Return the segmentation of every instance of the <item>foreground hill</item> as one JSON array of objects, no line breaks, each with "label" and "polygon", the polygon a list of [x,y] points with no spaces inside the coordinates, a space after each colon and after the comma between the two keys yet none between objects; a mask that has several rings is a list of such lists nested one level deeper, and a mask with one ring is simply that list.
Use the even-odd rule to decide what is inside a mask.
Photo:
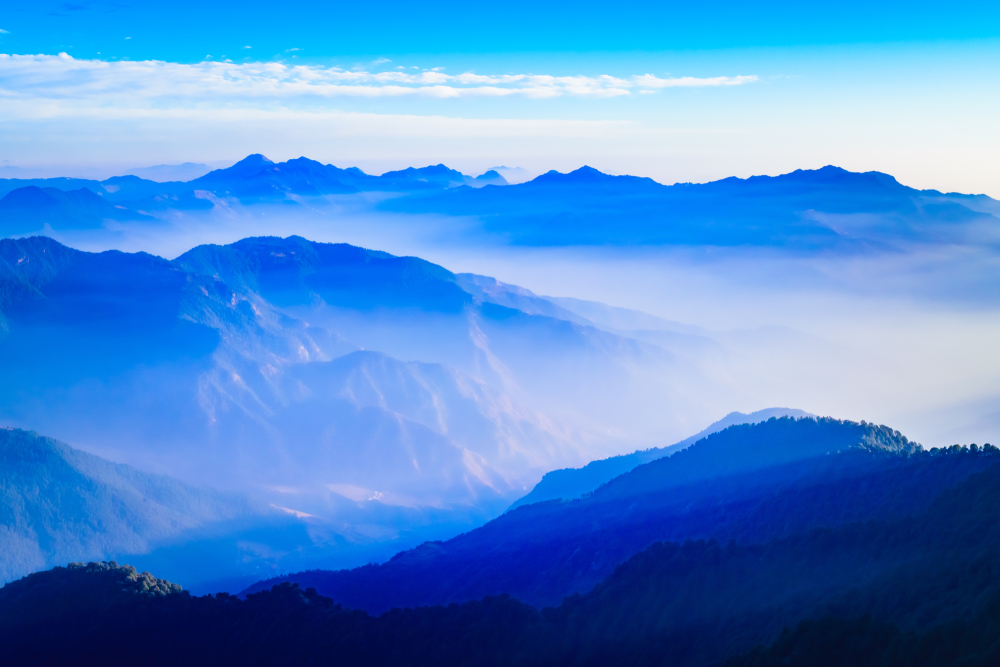
[{"label": "foreground hill", "polygon": [[908,515],[924,510],[937,494],[992,462],[988,457],[956,457],[945,462],[911,455],[919,448],[889,428],[828,419],[781,419],[733,427],[711,435],[681,452],[635,468],[584,498],[570,502],[555,501],[519,507],[477,529],[447,541],[427,543],[381,564],[341,571],[309,571],[266,580],[247,590],[261,590],[283,580],[313,587],[347,605],[377,613],[391,608],[457,602],[506,593],[539,607],[558,604],[565,596],[587,591],[614,571],[615,567],[654,542],[705,539],[758,543],[816,528]]},{"label": "foreground hill", "polygon": [[[0,589],[0,640],[8,660],[17,663],[133,664],[137,654],[148,664],[262,664],[332,662],[345,665],[714,665],[737,653],[731,665],[886,665],[931,666],[991,664],[1000,635],[998,615],[1000,536],[994,499],[1000,490],[1000,460],[996,449],[958,448],[913,454],[905,460],[911,469],[896,479],[937,478],[941,470],[970,465],[982,469],[916,503],[909,514],[855,521],[824,528],[811,528],[756,544],[709,541],[655,544],[632,557],[593,590],[541,611],[505,596],[440,607],[396,609],[377,617],[346,609],[311,589],[285,584],[239,599],[223,593],[200,598],[189,596],[171,584],[117,563],[78,564],[29,576]],[[835,619],[805,624],[782,636],[782,628],[824,617]],[[748,654],[755,646],[777,640],[775,647]],[[904,502],[909,502],[911,489],[895,487]],[[806,512],[828,499],[814,497]]]}]

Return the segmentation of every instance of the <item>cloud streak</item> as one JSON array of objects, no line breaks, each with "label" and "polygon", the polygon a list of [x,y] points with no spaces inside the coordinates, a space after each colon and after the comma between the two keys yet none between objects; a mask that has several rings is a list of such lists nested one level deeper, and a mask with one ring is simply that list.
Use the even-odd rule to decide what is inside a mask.
[{"label": "cloud streak", "polygon": [[452,75],[436,69],[416,72],[353,70],[330,67],[269,62],[240,63],[209,61],[189,65],[159,61],[112,61],[75,59],[68,55],[0,55],[0,99],[73,100],[104,99],[108,104],[128,97],[132,105],[169,106],[189,100],[259,100],[278,101],[305,99],[401,97],[413,96],[442,99],[468,97],[519,97],[541,99],[569,96],[597,98],[619,97],[671,88],[737,86],[758,82],[758,76],[732,76],[663,78],[648,74],[625,77],[576,75],[562,76],[531,74],[486,75],[469,72]]}]

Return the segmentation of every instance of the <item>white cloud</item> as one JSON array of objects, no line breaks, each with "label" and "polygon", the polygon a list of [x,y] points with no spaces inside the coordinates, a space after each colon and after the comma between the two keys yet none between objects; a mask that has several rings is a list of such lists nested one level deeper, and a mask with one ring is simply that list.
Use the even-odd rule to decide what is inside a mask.
[{"label": "white cloud", "polygon": [[627,77],[575,75],[516,74],[488,75],[472,73],[448,74],[438,68],[415,72],[395,70],[379,72],[277,62],[248,62],[237,64],[227,60],[185,64],[157,61],[115,61],[76,59],[64,53],[57,55],[0,55],[0,99],[29,101],[56,100],[85,104],[89,102],[105,108],[115,104],[129,108],[183,108],[188,105],[279,104],[344,97],[374,98],[415,96],[438,98],[522,96],[533,100],[564,96],[613,97],[677,87],[735,86],[757,82],[758,76],[661,78],[648,74]]},{"label": "white cloud", "polygon": [[633,77],[634,83],[640,87],[650,89],[681,87],[731,86],[757,82],[759,78],[755,75],[728,77],[722,76],[706,78],[685,77],[673,78],[660,78],[646,73],[645,75]]},{"label": "white cloud", "polygon": [[247,45],[241,48],[245,49],[251,49],[252,47],[248,45]]},{"label": "white cloud", "polygon": [[9,34],[9,31],[2,29],[0,29],[0,34]]}]

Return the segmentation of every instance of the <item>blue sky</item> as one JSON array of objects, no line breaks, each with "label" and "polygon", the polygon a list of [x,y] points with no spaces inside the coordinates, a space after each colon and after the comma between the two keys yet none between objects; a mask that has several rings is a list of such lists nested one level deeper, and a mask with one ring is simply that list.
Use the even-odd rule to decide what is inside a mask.
[{"label": "blue sky", "polygon": [[241,3],[14,2],[0,12],[0,89],[0,166],[46,167],[61,173],[109,170],[183,161],[222,162],[260,151],[280,160],[302,154],[344,166],[355,164],[371,171],[440,162],[474,173],[501,163],[539,171],[590,164],[610,172],[646,174],[664,182],[707,180],[837,164],[852,170],[885,170],[918,187],[1000,194],[1000,138],[995,109],[1000,108],[1000,3],[784,3],[434,3]]},{"label": "blue sky", "polygon": [[292,48],[302,49],[300,55],[319,58],[398,54],[668,51],[914,41],[982,39],[998,36],[999,10],[996,2],[878,2],[851,0],[836,3],[716,1],[712,2],[544,2],[517,0],[502,2],[312,2],[278,3],[263,0],[144,2],[121,0],[44,0],[37,2],[10,1],[1,14],[8,47],[19,53],[70,53],[76,57],[154,58],[182,62],[198,61],[207,54],[233,56],[249,44],[257,57],[276,56]]}]

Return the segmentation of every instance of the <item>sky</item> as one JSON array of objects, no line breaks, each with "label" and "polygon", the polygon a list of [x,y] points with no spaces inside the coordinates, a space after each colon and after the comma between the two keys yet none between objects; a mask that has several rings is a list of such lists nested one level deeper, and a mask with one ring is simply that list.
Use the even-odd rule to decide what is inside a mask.
[{"label": "sky", "polygon": [[471,174],[502,164],[538,173],[590,164],[606,172],[646,175],[662,182],[702,182],[734,175],[774,174],[832,164],[857,171],[882,170],[915,187],[1000,195],[1000,126],[994,119],[1000,104],[1000,7],[986,2],[953,2],[946,13],[932,3],[615,3],[434,3],[297,3],[279,8],[264,2],[9,2],[0,13],[0,177],[35,168],[49,175],[107,176],[137,167],[186,162],[224,164],[258,151],[278,161],[302,155],[341,166],[359,166],[370,172],[443,162]]}]

